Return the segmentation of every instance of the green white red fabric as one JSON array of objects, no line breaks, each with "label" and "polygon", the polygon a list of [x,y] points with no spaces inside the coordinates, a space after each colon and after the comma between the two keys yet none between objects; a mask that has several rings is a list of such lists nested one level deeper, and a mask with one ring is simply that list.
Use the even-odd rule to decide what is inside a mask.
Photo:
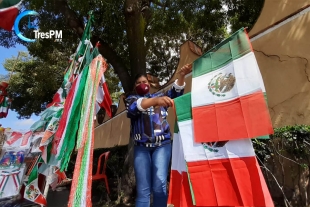
[{"label": "green white red fabric", "polygon": [[24,193],[24,198],[35,203],[40,205],[47,206],[47,202],[46,199],[41,192],[38,186],[38,181],[39,183],[38,177],[39,173],[38,171],[39,167],[39,163],[43,163],[43,160],[39,158],[35,164],[29,176],[27,185],[26,185]]},{"label": "green white red fabric", "polygon": [[[172,158],[171,183],[169,194],[169,202],[175,206],[234,206],[245,206],[266,207],[274,206],[264,178],[256,159],[254,150],[250,139],[241,139],[224,142],[203,143],[195,142],[194,138],[192,110],[191,103],[191,92],[175,99],[175,105],[179,134],[174,138]],[[209,131],[206,127],[205,132]]]},{"label": "green white red fabric", "polygon": [[11,170],[12,169],[4,170],[0,170],[0,198],[6,198],[18,195],[22,184],[21,182],[24,174],[25,169],[24,167],[20,167],[22,168]]},{"label": "green white red fabric", "polygon": [[10,101],[8,97],[4,97],[2,102],[0,104],[0,118],[6,118],[8,114],[9,107]]},{"label": "green white red fabric", "polygon": [[0,2],[0,28],[2,28],[8,31],[11,31],[13,27],[15,20],[19,12],[21,6],[22,0],[3,0],[1,1]]},{"label": "green white red fabric", "polygon": [[108,117],[112,117],[112,111],[111,109],[112,101],[108,88],[104,75],[104,73],[101,78],[99,86],[97,90],[96,107],[96,115],[100,109],[100,108],[104,108],[107,113],[110,116]]},{"label": "green white red fabric", "polygon": [[270,117],[264,96],[265,90],[259,68],[247,34],[244,29],[241,29],[202,56],[193,63],[192,84],[192,109],[194,125],[195,141],[200,142],[235,140],[245,138],[254,138],[259,136],[273,134],[273,129]]}]

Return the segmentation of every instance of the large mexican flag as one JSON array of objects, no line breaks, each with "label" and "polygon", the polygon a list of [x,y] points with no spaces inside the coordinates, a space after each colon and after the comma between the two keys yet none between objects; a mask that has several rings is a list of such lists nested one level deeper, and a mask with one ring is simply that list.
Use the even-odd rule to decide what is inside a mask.
[{"label": "large mexican flag", "polygon": [[[193,122],[191,102],[191,94],[189,93],[175,99],[175,106],[179,131],[179,136],[174,137],[172,161],[171,182],[169,202],[176,206],[247,206],[266,207],[274,206],[264,178],[256,159],[254,150],[250,139],[242,139],[225,142],[203,143],[194,142]],[[185,161],[186,167],[182,163],[182,157]],[[193,204],[183,204],[189,202],[190,199]],[[176,200],[180,200],[181,204]]]},{"label": "large mexican flag", "polygon": [[22,0],[0,0],[0,28],[2,28],[8,31],[11,31],[14,24],[16,18],[19,12]]},{"label": "large mexican flag", "polygon": [[222,42],[218,45],[202,56],[193,63],[192,84],[192,110],[194,123],[195,141],[200,142],[235,140],[243,138],[254,138],[259,136],[273,134],[273,130],[270,117],[264,96],[265,90],[260,71],[250,42],[247,34],[244,29],[240,29],[230,37]]}]

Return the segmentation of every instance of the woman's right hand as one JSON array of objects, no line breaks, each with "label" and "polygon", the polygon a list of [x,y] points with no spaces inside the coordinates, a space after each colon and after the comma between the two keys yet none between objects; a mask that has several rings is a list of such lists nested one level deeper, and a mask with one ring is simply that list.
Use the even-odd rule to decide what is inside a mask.
[{"label": "woman's right hand", "polygon": [[157,97],[156,100],[156,105],[158,106],[167,107],[171,107],[173,104],[173,100],[167,96],[162,96],[164,97]]}]

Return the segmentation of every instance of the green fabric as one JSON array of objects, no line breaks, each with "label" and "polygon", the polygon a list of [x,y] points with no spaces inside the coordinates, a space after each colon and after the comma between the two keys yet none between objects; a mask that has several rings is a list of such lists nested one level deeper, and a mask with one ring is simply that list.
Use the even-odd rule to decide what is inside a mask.
[{"label": "green fabric", "polygon": [[3,0],[0,4],[0,9],[2,9],[10,7],[15,5],[19,3],[20,2],[22,1],[20,0]]},{"label": "green fabric", "polygon": [[0,107],[6,107],[6,109],[9,105],[9,101],[7,100],[10,100],[6,97],[5,97],[0,105]]},{"label": "green fabric", "polygon": [[[257,137],[255,138],[259,139],[270,139],[270,136],[269,135],[266,135]],[[267,107],[268,109],[268,101],[266,92],[262,93],[264,94],[264,96]]]},{"label": "green fabric", "polygon": [[91,26],[94,21],[94,17],[92,11],[90,11],[89,14],[90,17],[85,28],[81,39],[81,43],[82,43],[77,53],[76,61],[79,57],[79,56],[83,56],[87,46],[88,45],[84,44],[86,39],[89,40],[90,40],[91,36]]},{"label": "green fabric", "polygon": [[180,122],[193,119],[192,118],[192,114],[191,97],[191,93],[188,93],[174,99],[174,102],[176,111],[177,121]]},{"label": "green fabric", "polygon": [[82,103],[84,89],[85,87],[86,79],[88,71],[88,67],[83,70],[83,71],[81,75],[82,76],[79,84],[78,89],[74,98],[73,103],[71,107],[71,115],[67,124],[67,128],[66,133],[63,139],[64,139],[63,144],[61,148],[59,158],[57,158],[61,160],[61,168],[60,166],[61,171],[63,171],[68,168],[67,167],[70,159],[70,156],[74,148],[75,144],[78,127],[79,126],[78,124],[80,120]]},{"label": "green fabric", "polygon": [[179,133],[179,128],[176,120],[174,127],[174,133]]},{"label": "green fabric", "polygon": [[[193,205],[196,205],[195,196],[191,181],[190,177],[190,173],[188,173],[187,174],[188,178],[187,178],[189,183],[191,195],[192,199]],[[187,172],[190,172],[188,170],[188,166],[186,161],[186,166]]]},{"label": "green fabric", "polygon": [[266,135],[262,136],[256,137],[256,139],[270,139],[270,136],[269,135]]},{"label": "green fabric", "polygon": [[38,179],[38,164],[40,163],[44,163],[43,159],[40,157],[39,157],[36,162],[28,178],[28,184],[32,183],[34,180]]},{"label": "green fabric", "polygon": [[193,64],[194,66],[192,76],[194,78],[200,76],[218,69],[222,67],[230,62],[235,59],[239,58],[244,55],[252,51],[250,42],[244,28],[242,28],[236,32],[228,38],[213,48],[196,60],[195,60]]},{"label": "green fabric", "polygon": [[30,128],[31,131],[34,132],[38,132],[43,131],[47,123],[47,122],[43,120],[39,120],[37,121],[33,124],[32,125]]}]

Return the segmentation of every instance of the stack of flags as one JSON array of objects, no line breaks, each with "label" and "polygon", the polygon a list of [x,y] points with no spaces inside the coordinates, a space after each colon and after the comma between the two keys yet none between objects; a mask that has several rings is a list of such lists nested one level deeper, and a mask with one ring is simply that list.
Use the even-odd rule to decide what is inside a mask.
[{"label": "stack of flags", "polygon": [[242,28],[198,59],[193,63],[192,92],[175,99],[175,109],[177,121],[174,137],[169,196],[168,204],[172,204],[176,207],[194,206],[198,207],[207,206],[242,206],[269,207],[274,206],[270,194],[256,158],[251,139],[262,136],[273,134],[273,130],[265,97],[266,93],[261,75],[246,31]]},{"label": "stack of flags", "polygon": [[[31,130],[36,134],[36,138],[41,139],[39,143],[39,148],[42,153],[31,173],[31,179],[29,179],[24,196],[25,198],[38,204],[46,206],[46,200],[38,188],[38,174],[41,173],[52,178],[49,184],[53,187],[67,176],[62,175],[67,168],[73,151],[78,149],[78,155],[75,163],[75,167],[68,206],[78,206],[91,207],[91,185],[94,137],[94,117],[102,106],[110,116],[112,102],[104,76],[104,72],[107,70],[108,66],[105,60],[99,53],[98,48],[98,43],[94,48],[90,41],[91,33],[91,27],[93,20],[93,13],[89,12],[90,17],[85,29],[79,45],[66,71],[63,82],[61,86],[54,96],[52,101],[42,113],[39,121],[33,124]],[[37,192],[36,196],[33,196],[33,192]]]}]

